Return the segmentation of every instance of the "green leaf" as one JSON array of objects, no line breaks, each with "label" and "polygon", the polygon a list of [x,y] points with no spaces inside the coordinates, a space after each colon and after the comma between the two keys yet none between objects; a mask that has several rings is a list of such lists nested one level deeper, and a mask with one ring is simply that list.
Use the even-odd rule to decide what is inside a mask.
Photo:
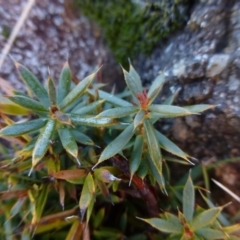
[{"label": "green leaf", "polygon": [[116,120],[109,118],[100,118],[98,119],[94,117],[80,117],[79,115],[75,114],[68,114],[73,124],[76,125],[90,126],[95,127],[106,127],[114,125],[118,123]]},{"label": "green leaf", "polygon": [[27,109],[23,108],[20,106],[14,103],[5,97],[4,97],[0,95],[0,106],[1,112],[6,114],[13,115],[29,115],[29,111]]},{"label": "green leaf", "polygon": [[58,93],[58,103],[59,103],[66,97],[70,90],[71,82],[72,77],[70,68],[68,62],[65,62],[65,63],[61,71],[57,93]]},{"label": "green leaf", "polygon": [[76,220],[73,222],[71,227],[65,239],[66,240],[74,240],[81,239],[81,237],[83,233],[83,225],[79,220],[78,218],[77,220]]},{"label": "green leaf", "polygon": [[56,101],[57,98],[56,93],[56,88],[53,80],[51,76],[49,76],[48,81],[48,96],[50,100],[51,105],[55,105],[57,104]]},{"label": "green leaf", "polygon": [[21,197],[23,198],[19,198],[15,203],[11,209],[10,212],[11,217],[13,217],[18,214],[21,210],[23,206],[27,199],[27,197]]},{"label": "green leaf", "polygon": [[15,103],[23,107],[31,110],[35,112],[35,111],[40,112],[48,112],[48,109],[46,108],[39,102],[30,98],[29,98],[22,96],[8,96],[8,100],[9,99]]},{"label": "green leaf", "polygon": [[141,93],[143,91],[142,84],[141,80],[139,75],[132,65],[130,61],[129,62],[130,66],[129,73],[134,80],[138,86],[140,86]]},{"label": "green leaf", "polygon": [[141,123],[142,125],[145,115],[145,111],[141,109],[140,109],[138,113],[136,115],[134,119],[134,129],[136,129]]},{"label": "green leaf", "polygon": [[62,129],[58,129],[59,136],[62,144],[65,150],[71,155],[76,158],[78,157],[78,147],[76,142],[70,130],[66,128],[60,128]]},{"label": "green leaf", "polygon": [[73,129],[70,130],[72,134],[76,141],[85,145],[89,145],[93,146],[94,144],[94,143],[88,136],[83,133],[80,132],[80,131]]},{"label": "green leaf", "polygon": [[10,126],[4,127],[6,128],[1,129],[0,133],[0,137],[1,135],[6,136],[20,136],[29,133],[33,131],[35,131],[45,126],[47,120],[40,118],[42,119],[38,119],[29,121],[22,123],[18,123]]},{"label": "green leaf", "polygon": [[39,136],[34,148],[32,156],[32,167],[35,167],[45,154],[48,148],[49,142],[53,132],[54,132],[56,124],[56,121],[52,119],[49,119],[45,127],[42,131],[42,132]]},{"label": "green leaf", "polygon": [[172,153],[172,154],[180,157],[186,160],[188,160],[188,155],[185,153],[176,145],[170,140],[162,134],[159,131],[155,130],[157,139],[159,143],[161,148],[162,148],[168,152]]},{"label": "green leaf", "polygon": [[188,179],[184,187],[183,192],[183,213],[187,221],[190,222],[192,221],[194,212],[195,198],[195,192],[194,188],[190,174],[189,175]]},{"label": "green leaf", "polygon": [[139,219],[143,221],[144,221],[160,231],[166,233],[173,233],[178,234],[182,232],[183,230],[181,225],[176,225],[166,220],[157,218],[146,219],[138,218]]},{"label": "green leaf", "polygon": [[63,110],[65,109],[71,104],[75,101],[85,92],[88,87],[92,82],[96,75],[96,73],[94,73],[85,78],[79,83],[75,86],[71,92],[69,92],[67,96],[63,99],[59,106],[61,110]]},{"label": "green leaf", "polygon": [[152,104],[149,108],[150,111],[156,113],[166,115],[166,117],[174,117],[183,116],[187,116],[192,114],[191,112],[181,107],[168,105],[158,105]]},{"label": "green leaf", "polygon": [[178,217],[168,212],[164,212],[164,216],[166,217],[167,221],[168,221],[174,224],[175,225],[180,225],[181,226],[180,222],[179,221]]},{"label": "green leaf", "polygon": [[147,175],[149,170],[148,167],[148,161],[145,159],[141,159],[141,161],[137,171],[137,175],[142,179],[144,179]]},{"label": "green leaf", "polygon": [[48,97],[48,95],[46,89],[42,86],[40,82],[34,74],[30,72],[27,68],[20,64],[16,62],[15,64],[17,68],[21,78],[25,83],[28,87],[31,92],[36,96],[45,107],[49,107],[50,103]]},{"label": "green leaf", "polygon": [[46,204],[47,199],[50,189],[50,185],[48,184],[42,184],[40,187],[41,190],[36,199],[35,208],[35,209],[33,213],[32,222],[31,222],[33,225],[37,223],[41,217],[45,206]]},{"label": "green leaf", "polygon": [[161,175],[162,173],[162,158],[159,146],[156,135],[155,130],[153,126],[149,120],[145,120],[144,123],[144,132],[146,139],[149,153],[154,165],[156,166],[156,168]]},{"label": "green leaf", "polygon": [[199,113],[212,108],[217,107],[214,105],[203,104],[199,104],[197,105],[187,106],[181,107],[192,113],[193,114]]},{"label": "green leaf", "polygon": [[[98,90],[99,96],[99,98],[103,99],[112,104],[115,106],[121,106],[123,107],[132,106],[132,104],[124,100],[119,98],[119,97],[114,96],[114,95],[101,90]],[[93,90],[89,90],[89,92],[95,95]]]},{"label": "green leaf", "polygon": [[54,111],[54,116],[55,116],[58,122],[68,125],[71,125],[72,127],[72,123],[71,120],[68,115],[60,111],[56,111],[55,113]]},{"label": "green leaf", "polygon": [[91,173],[89,173],[86,178],[84,182],[83,188],[82,190],[80,199],[79,204],[81,215],[82,220],[84,216],[86,211],[91,201],[94,196],[93,196],[95,192],[95,184],[92,176]]},{"label": "green leaf", "polygon": [[81,115],[91,112],[95,110],[105,102],[105,100],[99,100],[97,101],[92,103],[87,105],[88,106],[81,107],[78,109],[74,109],[73,108],[72,113],[77,114],[81,114]]},{"label": "green leaf", "polygon": [[99,160],[97,164],[98,164],[108,159],[116,154],[122,150],[124,146],[128,143],[134,134],[133,125],[133,123],[132,123],[116,138],[109,144],[108,145],[103,151],[100,156]]},{"label": "green leaf", "polygon": [[97,114],[96,118],[101,118],[105,117],[112,118],[119,118],[123,117],[128,116],[137,112],[138,111],[138,107],[132,106],[128,106],[130,107],[118,107],[106,110],[102,112],[98,115]]},{"label": "green leaf", "polygon": [[165,73],[161,73],[161,74],[157,76],[153,82],[150,87],[147,95],[149,100],[149,104],[151,104],[155,99],[161,90],[163,86],[165,81],[164,74]]},{"label": "green leaf", "polygon": [[208,225],[209,225],[214,222],[222,210],[222,207],[216,207],[218,208],[213,208],[205,211],[197,215],[193,220],[191,224],[193,230],[197,230],[202,228]]},{"label": "green leaf", "polygon": [[87,209],[86,223],[88,224],[89,222],[90,216],[91,218],[92,211],[94,206],[95,198],[92,198]]},{"label": "green leaf", "polygon": [[142,159],[143,141],[143,137],[142,135],[138,135],[135,140],[134,145],[134,147],[131,156],[129,166],[131,178],[132,180],[132,178],[136,171],[137,171]]},{"label": "green leaf", "polygon": [[179,91],[178,89],[176,92],[167,98],[161,103],[164,105],[172,105]]},{"label": "green leaf", "polygon": [[196,234],[197,234],[201,236],[202,237],[204,237],[204,239],[214,240],[221,239],[225,239],[226,237],[226,233],[225,235],[222,231],[216,230],[209,228],[203,228],[198,230],[197,229]]},{"label": "green leaf", "polygon": [[127,85],[129,89],[132,93],[135,98],[137,98],[138,93],[142,93],[143,91],[142,85],[138,78],[133,78],[131,74],[130,74],[125,70],[123,68],[124,77]]}]

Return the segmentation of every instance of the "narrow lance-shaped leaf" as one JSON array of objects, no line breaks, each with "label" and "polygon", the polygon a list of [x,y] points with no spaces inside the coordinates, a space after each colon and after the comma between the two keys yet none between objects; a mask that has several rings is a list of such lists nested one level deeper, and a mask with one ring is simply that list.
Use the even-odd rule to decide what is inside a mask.
[{"label": "narrow lance-shaped leaf", "polygon": [[187,221],[190,222],[192,221],[194,212],[195,196],[194,186],[193,185],[190,174],[189,175],[188,179],[184,187],[183,192],[183,213]]},{"label": "narrow lance-shaped leaf", "polygon": [[91,112],[95,110],[105,102],[105,100],[99,100],[97,101],[92,103],[87,105],[87,106],[77,108],[78,106],[71,111],[72,113],[77,114],[81,114],[81,115]]},{"label": "narrow lance-shaped leaf", "polygon": [[127,144],[134,134],[133,127],[133,123],[132,123],[116,138],[109,144],[108,145],[103,151],[100,156],[99,160],[97,164],[98,164],[108,159],[116,154],[121,151],[126,144]]},{"label": "narrow lance-shaped leaf", "polygon": [[142,84],[141,80],[139,75],[132,65],[130,61],[129,62],[130,66],[129,73],[136,83],[140,88],[139,89],[141,93],[143,91]]},{"label": "narrow lance-shaped leaf", "polygon": [[163,71],[161,74],[157,76],[151,85],[147,94],[149,100],[149,104],[151,104],[155,99],[161,90],[163,86],[165,81],[164,75]]},{"label": "narrow lance-shaped leaf", "polygon": [[168,152],[169,152],[186,160],[188,160],[188,155],[185,153],[176,145],[166,137],[162,134],[159,131],[155,130],[157,138],[158,141],[161,147],[162,148]]},{"label": "narrow lance-shaped leaf", "polygon": [[45,126],[45,125],[47,121],[46,119],[41,118],[39,119],[33,120],[22,123],[18,123],[10,126],[4,127],[6,128],[1,129],[0,134],[0,136],[10,136],[14,137],[15,136],[20,136],[29,133],[33,131],[35,131]]},{"label": "narrow lance-shaped leaf", "polygon": [[62,144],[65,150],[74,157],[77,158],[78,156],[78,147],[74,138],[72,134],[69,129],[65,128],[60,128],[62,129],[58,129],[59,136]]},{"label": "narrow lance-shaped leaf", "polygon": [[120,118],[126,116],[128,116],[132,114],[137,112],[138,111],[138,107],[132,106],[128,106],[130,107],[119,107],[106,110],[102,112],[98,115],[95,117],[98,118],[106,117],[111,118]]},{"label": "narrow lance-shaped leaf", "polygon": [[77,240],[81,239],[81,237],[83,233],[83,224],[78,220],[80,219],[78,219],[74,221],[70,229],[70,230],[67,235],[65,240]]},{"label": "narrow lance-shaped leaf", "polygon": [[56,98],[57,100],[56,92],[56,88],[53,80],[51,76],[49,76],[48,81],[48,94],[50,101],[51,105],[55,105],[57,104],[56,101],[57,101]]},{"label": "narrow lance-shaped leaf", "polygon": [[144,221],[160,231],[166,233],[173,233],[178,234],[182,232],[183,230],[181,225],[176,225],[168,221],[163,219],[157,218],[146,219],[138,218],[139,219],[143,221]]},{"label": "narrow lance-shaped leaf", "polygon": [[15,103],[25,108],[29,109],[33,111],[42,112],[48,112],[48,109],[46,108],[39,102],[30,98],[29,98],[22,96],[8,96],[8,100],[9,99]]},{"label": "narrow lance-shaped leaf", "polygon": [[35,167],[40,160],[42,159],[46,152],[47,151],[51,136],[55,129],[56,121],[52,119],[49,119],[47,123],[41,134],[40,134],[36,143],[33,151],[32,162],[32,167]]},{"label": "narrow lance-shaped leaf", "polygon": [[70,90],[71,80],[72,76],[71,75],[71,71],[68,62],[65,62],[65,63],[61,71],[57,93],[58,93],[58,103],[59,103],[66,97]]},{"label": "narrow lance-shaped leaf", "polygon": [[73,136],[77,142],[87,145],[92,145],[90,146],[94,145],[94,143],[88,136],[83,133],[80,132],[80,131],[73,129],[70,130]]},{"label": "narrow lance-shaped leaf", "polygon": [[92,82],[96,75],[96,73],[94,73],[90,75],[82,80],[79,84],[75,86],[73,90],[70,92],[68,94],[62,101],[59,106],[61,110],[64,110],[66,108],[76,100],[85,92],[88,87]]},{"label": "narrow lance-shaped leaf", "polygon": [[191,112],[193,114],[199,113],[212,108],[216,107],[215,105],[201,104],[197,104],[199,105],[185,106],[181,108],[187,109],[186,110]]},{"label": "narrow lance-shaped leaf", "polygon": [[93,196],[95,192],[95,184],[92,176],[91,173],[89,173],[86,178],[84,182],[83,188],[82,190],[80,199],[79,204],[80,209],[81,213],[81,216],[82,220],[85,214],[86,210],[88,207],[91,201],[94,196]]},{"label": "narrow lance-shaped leaf", "polygon": [[44,209],[49,192],[50,188],[50,185],[48,184],[42,184],[41,187],[42,188],[40,192],[37,197],[35,205],[35,209],[33,213],[32,222],[33,225],[37,223],[41,217]]},{"label": "narrow lance-shaped leaf", "polygon": [[100,118],[98,119],[94,117],[81,117],[76,114],[68,114],[73,124],[76,125],[88,126],[97,127],[106,127],[114,125],[118,123],[116,120],[109,118]]},{"label": "narrow lance-shaped leaf", "polygon": [[199,214],[195,217],[191,223],[191,225],[193,230],[197,230],[202,228],[212,223],[218,216],[222,210],[222,207],[216,207],[218,208],[213,208],[205,211]]},{"label": "narrow lance-shaped leaf", "polygon": [[[122,106],[122,107],[126,106],[126,107],[128,106],[132,106],[132,104],[118,97],[117,97],[114,95],[101,90],[98,90],[99,96],[102,99],[104,99],[108,102],[114,105],[115,106]],[[93,90],[89,90],[90,93],[94,94]]]},{"label": "narrow lance-shaped leaf", "polygon": [[130,90],[135,98],[137,98],[137,94],[143,92],[143,90],[142,86],[141,81],[140,82],[137,78],[133,78],[132,75],[130,75],[127,71],[123,69],[124,77],[127,85]]},{"label": "narrow lance-shaped leaf", "polygon": [[66,114],[60,111],[56,111],[54,114],[54,115],[56,118],[58,122],[68,125],[71,125],[72,127],[72,123],[70,117]]},{"label": "narrow lance-shaped leaf", "polygon": [[145,115],[145,111],[141,109],[139,111],[134,118],[134,129],[136,129],[141,123],[142,125]]},{"label": "narrow lance-shaped leaf", "polygon": [[144,132],[145,134],[148,147],[148,150],[151,158],[154,164],[158,170],[161,175],[162,173],[162,158],[159,146],[155,132],[155,130],[153,126],[149,120],[145,120],[144,123]]},{"label": "narrow lance-shaped leaf", "polygon": [[51,176],[52,176],[57,179],[67,180],[72,179],[82,178],[86,176],[87,174],[86,170],[84,169],[71,169],[69,170],[62,170],[51,174]]},{"label": "narrow lance-shaped leaf", "polygon": [[168,105],[156,105],[154,104],[149,107],[149,110],[155,113],[163,114],[167,116],[165,117],[174,117],[183,116],[187,116],[192,114],[191,112],[181,107]]},{"label": "narrow lance-shaped leaf", "polygon": [[0,95],[0,106],[1,112],[6,114],[13,115],[27,115],[29,114],[29,110],[26,109],[14,103],[5,97],[4,97]]},{"label": "narrow lance-shaped leaf", "polygon": [[94,175],[95,179],[102,180],[100,181],[108,183],[114,181],[118,181],[122,180],[114,176],[111,172],[106,169],[102,168],[99,168],[94,170]]},{"label": "narrow lance-shaped leaf", "polygon": [[49,107],[50,101],[49,103],[48,95],[46,89],[42,86],[40,82],[35,75],[22,65],[16,62],[15,64],[17,68],[21,78],[26,84],[31,92],[36,96],[45,107]]},{"label": "narrow lance-shaped leaf", "polygon": [[131,182],[133,176],[138,169],[139,166],[141,162],[142,157],[143,141],[143,137],[142,135],[138,135],[136,138],[134,145],[134,146],[130,160],[130,161],[129,165],[131,178],[130,181]]},{"label": "narrow lance-shaped leaf", "polygon": [[223,231],[221,231],[209,228],[202,228],[204,229],[200,229],[196,231],[196,234],[199,235],[205,239],[211,240],[228,239],[226,235]]},{"label": "narrow lance-shaped leaf", "polygon": [[91,200],[89,205],[87,209],[86,223],[88,224],[89,220],[91,216],[94,205],[95,199],[95,198],[94,196]]}]

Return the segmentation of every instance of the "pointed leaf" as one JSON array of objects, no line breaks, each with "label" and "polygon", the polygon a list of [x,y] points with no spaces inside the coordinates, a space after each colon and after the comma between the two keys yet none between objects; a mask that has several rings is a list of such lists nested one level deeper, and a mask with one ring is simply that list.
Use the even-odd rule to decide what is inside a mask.
[{"label": "pointed leaf", "polygon": [[134,80],[138,86],[140,86],[141,93],[143,91],[142,84],[141,80],[139,75],[132,65],[130,61],[129,62],[130,66],[129,73]]},{"label": "pointed leaf", "polygon": [[99,159],[98,164],[108,159],[116,154],[122,150],[124,146],[128,143],[134,134],[133,127],[133,123],[132,123],[116,138],[105,148],[101,154]]},{"label": "pointed leaf", "polygon": [[73,124],[76,125],[90,126],[95,127],[106,127],[114,125],[118,123],[116,120],[109,118],[100,118],[98,119],[94,117],[80,117],[79,115],[73,114],[68,114]]},{"label": "pointed leaf", "polygon": [[72,113],[77,114],[81,114],[81,115],[94,111],[106,101],[104,100],[99,100],[97,101],[96,101],[92,103],[87,105],[88,106],[80,107],[80,108],[75,110],[74,108],[72,111]]},{"label": "pointed leaf", "polygon": [[70,230],[67,235],[65,239],[66,240],[77,240],[81,239],[81,237],[83,233],[83,225],[78,219],[74,221],[70,229]]},{"label": "pointed leaf", "polygon": [[0,106],[1,112],[6,114],[13,115],[27,115],[29,114],[29,110],[26,109],[14,103],[5,97],[4,97],[0,95]]},{"label": "pointed leaf", "polygon": [[202,228],[206,226],[211,224],[214,220],[215,221],[218,216],[222,210],[222,207],[216,207],[218,208],[213,208],[205,211],[197,215],[193,220],[191,224],[193,230],[197,230]]},{"label": "pointed leaf", "polygon": [[50,104],[52,105],[56,105],[57,103],[56,104],[57,99],[56,92],[56,88],[53,80],[51,76],[49,76],[48,81],[48,96],[50,100]]},{"label": "pointed leaf", "polygon": [[131,115],[132,114],[137,112],[138,111],[138,107],[132,106],[128,106],[130,107],[118,107],[106,110],[102,112],[98,115],[97,114],[96,118],[101,118],[105,117],[110,118],[119,118]]},{"label": "pointed leaf", "polygon": [[87,225],[89,222],[90,216],[91,218],[92,211],[94,206],[95,198],[92,198],[89,205],[87,209],[87,214],[86,221]]},{"label": "pointed leaf", "polygon": [[30,98],[29,98],[22,96],[9,96],[8,99],[9,99],[13,102],[25,108],[29,109],[33,111],[42,112],[48,112],[48,109],[46,108],[39,102]]},{"label": "pointed leaf", "polygon": [[78,157],[78,147],[76,142],[72,134],[69,129],[65,128],[60,128],[62,129],[58,129],[58,133],[62,144],[65,150],[71,155],[76,158]]},{"label": "pointed leaf", "polygon": [[20,213],[23,206],[27,199],[27,197],[23,197],[23,198],[18,199],[13,206],[10,211],[10,216],[13,217],[19,213],[19,211]]},{"label": "pointed leaf", "polygon": [[161,103],[164,105],[172,105],[179,91],[178,89],[176,92],[167,98]]},{"label": "pointed leaf", "polygon": [[214,105],[203,104],[199,104],[197,105],[187,106],[181,107],[189,111],[193,114],[199,113],[212,108],[217,107]]},{"label": "pointed leaf", "polygon": [[93,146],[94,144],[94,143],[88,136],[83,133],[80,132],[80,131],[73,129],[70,130],[73,136],[77,142],[87,145],[89,145]]},{"label": "pointed leaf", "polygon": [[167,220],[175,225],[180,225],[181,226],[180,222],[179,221],[178,217],[168,212],[164,212],[164,216],[165,216]]},{"label": "pointed leaf", "polygon": [[188,160],[188,155],[185,153],[176,145],[166,137],[162,134],[159,131],[155,130],[158,142],[159,142],[161,148],[162,148],[168,152],[172,153],[172,154],[180,157],[186,160]]},{"label": "pointed leaf", "polygon": [[155,113],[163,114],[168,116],[169,117],[187,116],[192,114],[191,112],[181,107],[168,105],[158,105],[152,104],[149,108],[149,110]]},{"label": "pointed leaf", "polygon": [[57,93],[58,93],[58,103],[59,103],[66,97],[70,90],[71,80],[72,79],[71,72],[68,62],[65,62],[65,63],[61,71]]},{"label": "pointed leaf", "polygon": [[88,87],[92,82],[96,75],[96,73],[94,73],[90,75],[82,80],[79,84],[74,87],[72,91],[68,93],[68,94],[62,101],[59,106],[61,110],[63,110],[65,109],[76,100],[85,92]]},{"label": "pointed leaf", "polygon": [[32,167],[35,167],[40,160],[42,159],[46,152],[48,148],[50,138],[51,138],[53,132],[54,132],[56,124],[56,121],[52,119],[49,119],[47,123],[42,132],[39,136],[34,148],[32,158]]},{"label": "pointed leaf", "polygon": [[148,167],[148,163],[146,159],[141,159],[141,161],[137,171],[137,175],[142,179],[144,179],[147,175],[149,170]]},{"label": "pointed leaf", "polygon": [[35,131],[45,126],[45,125],[47,121],[46,119],[40,118],[42,119],[38,119],[29,121],[23,123],[19,123],[5,127],[6,128],[1,129],[0,133],[0,137],[1,135],[6,136],[20,136],[29,133],[33,131]]},{"label": "pointed leaf", "polygon": [[161,74],[157,76],[153,82],[150,87],[147,95],[149,100],[149,104],[151,104],[155,99],[161,90],[163,86],[165,81],[164,75],[163,71]]},{"label": "pointed leaf", "polygon": [[225,235],[222,231],[216,230],[209,228],[202,228],[204,229],[200,229],[196,231],[196,235],[197,234],[204,238],[205,239],[211,240],[224,239],[226,238],[226,233]]},{"label": "pointed leaf", "polygon": [[84,169],[72,169],[70,170],[62,170],[51,174],[51,176],[52,176],[57,179],[67,180],[72,179],[82,178],[86,176],[87,175],[87,171]]},{"label": "pointed leaf", "polygon": [[153,126],[149,120],[145,120],[144,123],[144,132],[146,139],[149,153],[154,165],[155,165],[161,175],[162,172],[162,158],[159,146],[156,135],[155,130]]},{"label": "pointed leaf", "polygon": [[91,174],[89,173],[86,178],[84,182],[83,188],[82,190],[80,199],[79,204],[80,209],[81,213],[82,220],[85,214],[86,210],[88,207],[93,197],[93,195],[95,192],[95,186],[94,181]]},{"label": "pointed leaf", "polygon": [[50,103],[49,101],[47,92],[35,75],[22,65],[16,62],[15,64],[17,68],[21,78],[25,83],[28,87],[31,92],[36,96],[45,107],[49,107]]},{"label": "pointed leaf", "polygon": [[140,109],[138,113],[136,115],[134,119],[134,129],[136,129],[141,123],[142,125],[145,115],[145,111],[141,109]]},{"label": "pointed leaf", "polygon": [[[115,106],[123,106],[121,107],[127,106],[125,107],[129,106],[132,106],[132,104],[118,97],[114,96],[114,95],[101,90],[98,90],[99,96],[102,100],[103,99],[112,104]],[[94,94],[94,92],[89,90],[90,92]]]},{"label": "pointed leaf", "polygon": [[142,87],[141,81],[140,81],[137,79],[132,77],[132,75],[130,75],[127,71],[123,69],[124,77],[127,85],[129,89],[132,93],[135,98],[137,98],[137,94],[143,92],[143,88]]},{"label": "pointed leaf", "polygon": [[189,175],[188,179],[184,187],[183,192],[183,213],[186,218],[187,221],[190,222],[192,221],[194,212],[195,198],[195,192],[194,188],[190,174]]},{"label": "pointed leaf", "polygon": [[134,147],[131,156],[130,160],[129,167],[131,178],[132,180],[132,178],[136,171],[137,171],[142,159],[143,142],[143,137],[142,135],[138,135],[135,140]]},{"label": "pointed leaf", "polygon": [[138,218],[139,219],[144,221],[160,231],[166,233],[174,233],[178,234],[182,232],[183,230],[181,225],[176,225],[168,221],[163,219],[157,218],[146,219]]}]

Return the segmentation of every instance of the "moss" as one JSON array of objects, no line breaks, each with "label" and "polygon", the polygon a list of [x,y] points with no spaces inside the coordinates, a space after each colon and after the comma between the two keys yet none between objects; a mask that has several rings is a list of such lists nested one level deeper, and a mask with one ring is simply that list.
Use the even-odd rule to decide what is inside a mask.
[{"label": "moss", "polygon": [[132,0],[104,0],[106,1],[98,0],[75,0],[75,2],[79,7],[83,14],[96,22],[104,32],[104,36],[107,43],[118,61],[125,64],[127,57],[133,58],[140,53],[147,54],[151,53],[152,49],[164,38],[168,36],[173,31],[180,27],[186,20],[187,13],[191,0]]}]

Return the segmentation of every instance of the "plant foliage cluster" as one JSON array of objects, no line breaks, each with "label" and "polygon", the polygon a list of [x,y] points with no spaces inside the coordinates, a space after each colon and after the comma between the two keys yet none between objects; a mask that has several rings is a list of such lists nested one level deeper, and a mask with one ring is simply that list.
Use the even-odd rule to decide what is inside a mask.
[{"label": "plant foliage cluster", "polygon": [[[204,104],[181,107],[171,105],[175,96],[170,96],[161,105],[154,102],[164,84],[164,73],[159,74],[148,89],[143,88],[140,77],[131,64],[128,72],[123,68],[127,89],[119,94],[109,93],[102,90],[103,84],[97,82],[99,70],[80,81],[74,83],[69,65],[65,63],[62,69],[57,86],[50,75],[45,88],[40,82],[27,68],[15,62],[20,77],[29,89],[26,93],[13,90],[12,95],[1,97],[1,138],[10,141],[14,153],[3,147],[4,157],[0,162],[0,219],[1,223],[0,232],[1,238],[10,239],[31,239],[34,235],[41,239],[162,239],[165,233],[169,234],[168,239],[237,239],[231,233],[236,230],[236,226],[224,228],[217,219],[223,207],[212,207],[207,210],[195,206],[194,189],[190,175],[183,190],[183,200],[177,203],[183,204],[183,213],[178,209],[178,217],[167,211],[159,216],[160,208],[156,195],[162,196],[172,194],[169,176],[168,160],[192,165],[191,158],[153,126],[160,118],[169,118],[197,114],[214,106]],[[147,232],[146,225],[135,217],[150,216],[156,218],[142,219],[163,233],[157,233],[151,229]],[[136,205],[127,200],[126,194],[141,198],[143,202],[136,201]],[[165,208],[174,212],[178,208],[173,206]],[[148,213],[140,210],[144,205]],[[8,115],[16,115],[12,120]],[[170,153],[174,158],[169,157],[166,153]]]},{"label": "plant foliage cluster", "polygon": [[125,64],[126,55],[132,58],[140,52],[144,54],[150,54],[152,50],[163,38],[167,37],[170,33],[178,28],[186,21],[187,12],[191,1],[187,0],[126,0],[109,0],[105,1],[93,0],[74,0],[77,5],[85,15],[96,22],[100,27],[103,30],[105,39],[108,45],[119,63]]}]

